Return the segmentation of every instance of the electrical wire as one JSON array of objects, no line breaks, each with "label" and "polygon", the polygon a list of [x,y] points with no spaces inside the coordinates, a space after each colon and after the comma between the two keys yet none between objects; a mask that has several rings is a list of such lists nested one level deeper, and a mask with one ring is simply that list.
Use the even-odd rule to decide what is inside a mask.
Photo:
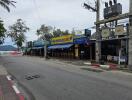
[{"label": "electrical wire", "polygon": [[37,1],[35,0],[31,0],[33,1],[33,5],[34,5],[37,18],[39,23],[41,23],[41,19],[38,6],[37,3]]}]

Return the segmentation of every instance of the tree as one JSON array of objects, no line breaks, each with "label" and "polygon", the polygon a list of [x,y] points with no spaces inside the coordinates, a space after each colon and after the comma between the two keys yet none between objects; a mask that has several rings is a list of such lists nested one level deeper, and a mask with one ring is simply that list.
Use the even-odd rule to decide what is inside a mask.
[{"label": "tree", "polygon": [[18,19],[16,23],[11,26],[9,26],[9,34],[8,34],[12,39],[14,41],[18,48],[19,50],[21,48],[23,43],[25,42],[26,38],[25,34],[23,33],[27,33],[25,32],[29,31],[29,29],[26,25],[24,21],[22,19]]},{"label": "tree", "polygon": [[62,35],[69,35],[69,33],[70,35],[69,30],[66,30],[62,32]]},{"label": "tree", "polygon": [[3,21],[0,20],[0,43],[1,45],[4,41],[4,39],[6,35],[5,36],[6,29],[4,27]]},{"label": "tree", "polygon": [[62,35],[62,31],[59,29],[53,31],[53,35],[54,37],[58,37]]},{"label": "tree", "polygon": [[14,3],[17,3],[15,1],[9,0],[0,0],[0,5],[4,8],[9,12],[10,12],[10,8],[9,7],[10,5],[15,7]]},{"label": "tree", "polygon": [[42,26],[38,29],[36,34],[38,35],[40,39],[47,40],[48,41],[54,36],[50,33],[53,28],[51,26],[41,25]]}]

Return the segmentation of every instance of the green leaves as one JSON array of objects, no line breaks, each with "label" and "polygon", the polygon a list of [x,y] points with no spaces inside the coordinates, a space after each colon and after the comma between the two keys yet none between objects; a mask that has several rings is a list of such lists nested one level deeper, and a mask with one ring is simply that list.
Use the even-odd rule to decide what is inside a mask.
[{"label": "green leaves", "polygon": [[4,41],[6,29],[5,30],[4,25],[2,21],[0,21],[0,43],[1,45]]},{"label": "green leaves", "polygon": [[53,28],[51,26],[41,25],[42,26],[38,29],[36,34],[41,38],[39,39],[47,40],[48,41],[53,37],[51,33],[51,31]]},{"label": "green leaves", "polygon": [[17,3],[15,1],[7,0],[0,0],[0,5],[4,8],[9,12],[10,12],[10,8],[9,7],[10,5],[14,7],[15,7],[15,3]]},{"label": "green leaves", "polygon": [[23,46],[21,45],[25,42],[26,38],[25,34],[23,34],[29,31],[29,29],[26,25],[24,21],[21,20],[23,19],[18,19],[16,23],[11,26],[9,26],[9,31],[10,29],[8,36],[10,36],[15,43],[18,47],[18,48]]}]

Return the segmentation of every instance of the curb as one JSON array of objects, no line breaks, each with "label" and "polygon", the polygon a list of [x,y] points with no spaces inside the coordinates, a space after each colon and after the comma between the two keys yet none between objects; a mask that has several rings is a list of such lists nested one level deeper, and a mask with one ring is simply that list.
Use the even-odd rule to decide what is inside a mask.
[{"label": "curb", "polygon": [[89,63],[83,63],[89,66],[91,66],[95,68],[100,68],[110,70],[114,70],[118,69],[118,65],[114,64],[103,65],[99,64]]},{"label": "curb", "polygon": [[22,94],[17,87],[13,82],[13,79],[12,81],[11,76],[7,75],[6,77],[9,82],[11,86],[15,92],[19,99],[20,100],[25,100],[24,96]]}]

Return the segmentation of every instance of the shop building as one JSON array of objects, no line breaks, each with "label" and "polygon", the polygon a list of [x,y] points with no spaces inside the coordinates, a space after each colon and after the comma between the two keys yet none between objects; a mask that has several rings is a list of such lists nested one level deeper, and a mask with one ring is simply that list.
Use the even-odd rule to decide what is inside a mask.
[{"label": "shop building", "polygon": [[[28,44],[27,49],[26,55],[27,53],[27,55],[38,56],[44,56],[45,53],[44,48],[45,44],[48,45],[50,45],[50,42],[49,41],[45,41],[40,39],[41,40],[38,40],[31,42],[26,43]],[[30,45],[29,46],[29,44],[30,44]]]},{"label": "shop building", "polygon": [[128,64],[128,35],[127,26],[121,25],[117,26],[116,26],[113,31],[110,29],[106,28],[102,30],[102,34],[101,47],[101,53],[102,57],[101,57],[103,61],[108,62],[110,62],[119,64],[123,63],[121,64]]},{"label": "shop building", "polygon": [[48,53],[50,57],[57,57],[67,59],[84,59],[82,60],[86,59],[93,60],[95,59],[95,42],[94,40],[90,40],[85,36],[76,36],[70,35],[66,35],[64,36],[53,38],[51,40],[51,46],[48,47]]}]

